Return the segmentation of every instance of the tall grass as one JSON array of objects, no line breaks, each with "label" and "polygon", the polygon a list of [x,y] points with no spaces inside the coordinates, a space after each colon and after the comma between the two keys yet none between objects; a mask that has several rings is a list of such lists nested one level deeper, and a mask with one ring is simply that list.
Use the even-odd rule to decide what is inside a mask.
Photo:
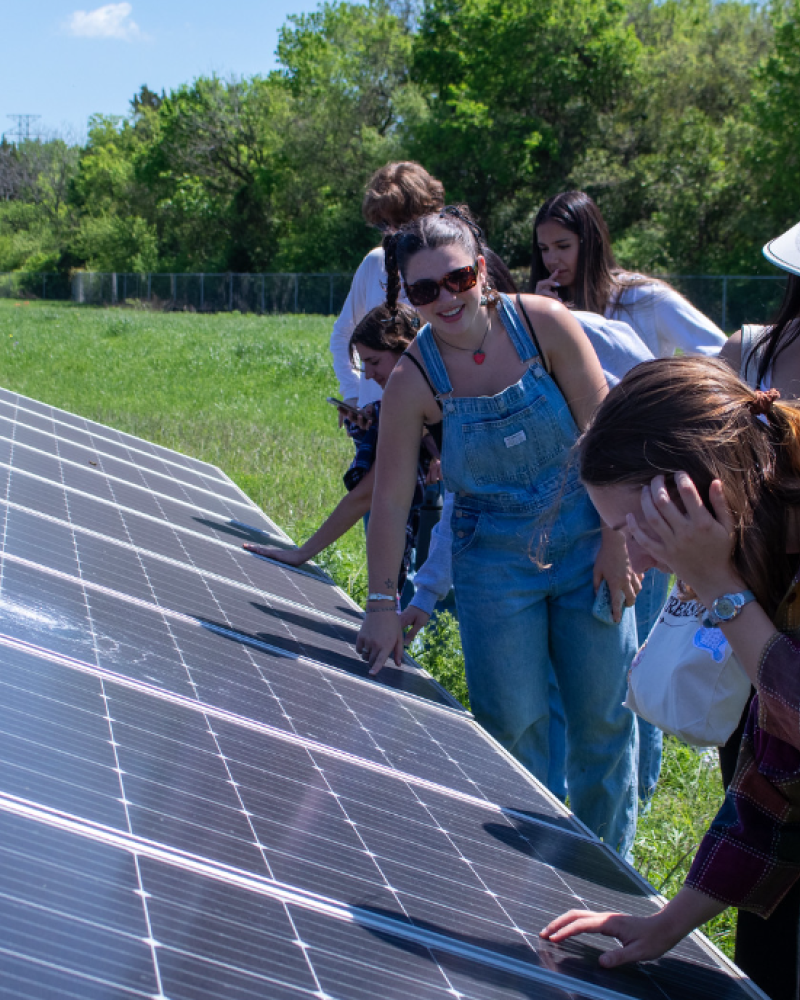
[{"label": "tall grass", "polygon": [[[204,459],[221,467],[296,540],[307,538],[343,494],[342,475],[352,455],[352,445],[337,427],[336,413],[324,400],[337,392],[327,347],[331,321],[320,317],[283,316],[164,314],[144,310],[94,309],[44,303],[19,304],[0,299],[0,382],[6,387]],[[666,897],[678,890],[699,840],[723,799],[716,762],[673,740],[666,740],[663,774],[649,813],[641,819],[634,852],[636,866]],[[418,654],[426,666],[462,701],[467,702],[461,652],[455,622],[445,616]],[[359,524],[318,560],[357,600],[364,597],[366,580],[363,532]],[[731,955],[733,918],[729,911],[704,928],[723,950]]]}]

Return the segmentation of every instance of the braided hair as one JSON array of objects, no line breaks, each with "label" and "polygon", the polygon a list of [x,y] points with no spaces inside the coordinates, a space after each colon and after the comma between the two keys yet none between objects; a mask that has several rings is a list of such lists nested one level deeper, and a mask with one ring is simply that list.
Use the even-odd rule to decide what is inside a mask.
[{"label": "braided hair", "polygon": [[398,311],[398,299],[401,287],[401,274],[405,276],[405,270],[408,260],[422,250],[461,244],[475,260],[483,251],[483,232],[472,218],[466,206],[447,206],[437,213],[425,215],[403,226],[395,232],[385,236],[383,243],[387,280],[386,304],[393,317]]}]

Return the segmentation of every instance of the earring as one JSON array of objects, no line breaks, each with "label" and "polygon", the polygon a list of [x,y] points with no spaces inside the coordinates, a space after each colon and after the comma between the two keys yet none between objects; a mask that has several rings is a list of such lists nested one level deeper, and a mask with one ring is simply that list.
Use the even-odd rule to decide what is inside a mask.
[{"label": "earring", "polygon": [[480,305],[483,306],[496,307],[500,300],[498,292],[489,285],[483,287],[480,301]]}]

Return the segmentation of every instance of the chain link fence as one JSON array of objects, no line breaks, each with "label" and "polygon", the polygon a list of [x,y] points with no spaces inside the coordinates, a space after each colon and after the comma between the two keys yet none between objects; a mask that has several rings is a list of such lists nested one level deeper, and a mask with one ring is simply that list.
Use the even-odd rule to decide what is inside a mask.
[{"label": "chain link fence", "polygon": [[352,281],[351,273],[294,274],[211,274],[207,273],[137,274],[77,272],[72,278],[72,300],[79,304],[104,305],[146,303],[154,307],[170,310],[205,312],[234,311],[264,313],[296,313],[334,315],[341,311]]},{"label": "chain link fence", "polygon": [[[101,306],[145,304],[159,309],[204,312],[234,311],[262,313],[295,313],[333,315],[339,314],[349,289],[353,274],[345,273],[308,274],[213,274],[205,273],[141,274],[77,272],[72,275],[15,272],[0,275],[0,297],[29,299],[70,300],[78,304]],[[664,275],[667,280],[724,330],[731,332],[745,323],[766,323],[773,317],[781,301],[786,279],[781,276]],[[527,272],[514,272],[522,288],[527,284]]]}]

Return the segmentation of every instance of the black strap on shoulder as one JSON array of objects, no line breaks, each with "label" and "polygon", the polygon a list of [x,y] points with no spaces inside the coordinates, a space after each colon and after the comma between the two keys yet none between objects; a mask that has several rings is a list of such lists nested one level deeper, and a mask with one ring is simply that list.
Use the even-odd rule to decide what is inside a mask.
[{"label": "black strap on shoulder", "polygon": [[443,410],[442,403],[435,390],[425,369],[415,357],[406,350],[401,356],[406,357],[417,367],[431,391],[440,409]]},{"label": "black strap on shoulder", "polygon": [[534,345],[536,351],[544,366],[547,367],[545,358],[542,351],[530,319],[521,299],[521,295],[517,293],[516,298],[517,305],[521,313],[524,318]]}]

